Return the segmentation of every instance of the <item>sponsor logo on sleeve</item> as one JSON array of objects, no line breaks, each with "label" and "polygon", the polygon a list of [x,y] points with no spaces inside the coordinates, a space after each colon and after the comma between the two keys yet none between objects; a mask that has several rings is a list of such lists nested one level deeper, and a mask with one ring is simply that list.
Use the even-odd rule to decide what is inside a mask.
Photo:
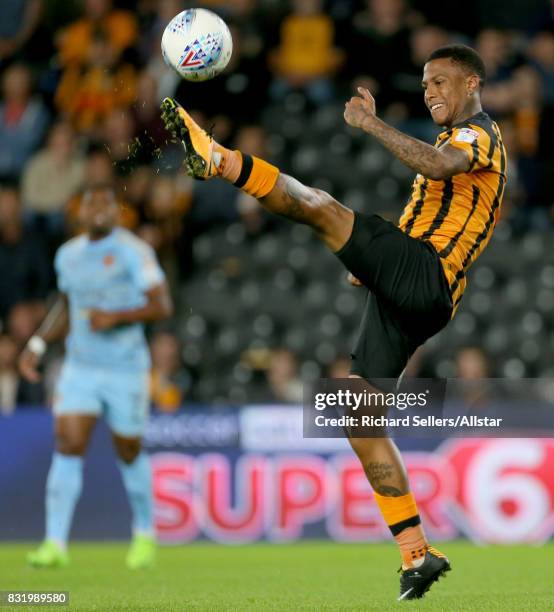
[{"label": "sponsor logo on sleeve", "polygon": [[455,137],[454,140],[458,142],[473,143],[479,136],[479,132],[470,128],[461,128]]}]

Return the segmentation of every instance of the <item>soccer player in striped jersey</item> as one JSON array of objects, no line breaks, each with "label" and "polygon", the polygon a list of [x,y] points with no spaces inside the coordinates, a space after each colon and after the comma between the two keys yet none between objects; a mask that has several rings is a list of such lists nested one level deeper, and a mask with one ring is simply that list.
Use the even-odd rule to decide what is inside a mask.
[{"label": "soccer player in striped jersey", "polygon": [[[411,197],[397,227],[380,217],[351,211],[325,192],[305,186],[261,159],[224,148],[212,139],[175,100],[167,99],[162,103],[162,116],[168,129],[181,139],[185,149],[185,164],[190,175],[200,179],[223,178],[257,199],[267,210],[312,227],[318,236],[349,270],[351,281],[367,288],[367,300],[358,338],[352,354],[351,376],[364,378],[370,384],[378,379],[398,379],[415,349],[445,326],[454,314],[465,289],[467,271],[488,243],[499,214],[506,178],[506,155],[498,127],[481,109],[480,94],[485,82],[485,69],[479,54],[465,45],[450,45],[433,51],[423,69],[424,100],[434,122],[444,128],[434,146],[404,134],[377,117],[374,98],[364,88],[346,104],[344,116],[347,123],[366,132],[417,173]],[[402,564],[399,601],[423,597],[432,584],[450,568],[449,559],[428,544],[402,460],[394,441],[384,437],[354,437],[351,433],[349,439],[373,488],[376,501],[400,549]]]}]

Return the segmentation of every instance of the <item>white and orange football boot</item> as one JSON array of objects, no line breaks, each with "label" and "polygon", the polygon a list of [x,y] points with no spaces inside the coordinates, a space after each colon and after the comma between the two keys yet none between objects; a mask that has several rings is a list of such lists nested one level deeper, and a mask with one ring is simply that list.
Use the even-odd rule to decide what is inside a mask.
[{"label": "white and orange football boot", "polygon": [[161,105],[161,117],[166,129],[171,133],[173,137],[182,143],[185,151],[185,164],[188,174],[196,179],[205,180],[212,178],[220,174],[218,167],[221,162],[221,153],[217,151],[218,146],[211,135],[199,126],[178,102],[171,98],[165,98]]}]

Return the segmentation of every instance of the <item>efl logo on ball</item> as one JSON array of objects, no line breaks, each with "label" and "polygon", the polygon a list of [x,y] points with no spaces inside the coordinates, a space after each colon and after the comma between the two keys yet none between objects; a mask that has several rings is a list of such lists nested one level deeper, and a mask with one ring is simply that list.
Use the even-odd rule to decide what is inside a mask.
[{"label": "efl logo on ball", "polygon": [[214,13],[205,9],[189,9],[180,13],[172,19],[166,27],[162,37],[161,47],[164,60],[168,65],[177,71],[180,76],[189,81],[203,81],[213,78],[224,70],[230,60],[232,52],[232,38],[228,27],[224,21]]}]

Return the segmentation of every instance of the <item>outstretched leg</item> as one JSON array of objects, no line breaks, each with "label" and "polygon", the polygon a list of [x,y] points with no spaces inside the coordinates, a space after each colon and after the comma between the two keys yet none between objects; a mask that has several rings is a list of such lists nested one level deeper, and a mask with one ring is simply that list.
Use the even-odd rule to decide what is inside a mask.
[{"label": "outstretched leg", "polygon": [[[162,116],[167,128],[185,147],[185,163],[191,176],[204,180],[219,176],[259,200],[263,207],[273,213],[310,226],[331,251],[338,252],[349,240],[354,224],[354,213],[324,191],[306,186],[263,160],[223,147],[194,122],[188,113],[173,100],[167,98],[162,104]],[[407,476],[399,451],[392,440],[385,438],[353,438],[349,439],[363,466],[366,475],[375,492],[375,499],[400,548],[404,572],[401,579],[401,600],[421,597],[429,587],[449,566],[443,555],[430,548],[424,534],[414,498],[410,491]]]},{"label": "outstretched leg", "polygon": [[183,143],[186,152],[185,163],[189,174],[193,177],[206,180],[218,176],[230,182],[247,193],[258,199],[264,208],[273,213],[312,227],[320,239],[334,252],[338,251],[348,240],[352,231],[354,220],[354,213],[327,193],[321,190],[305,186],[297,180],[280,172],[278,168],[260,159],[221,146],[199,126],[195,122],[185,110],[174,101],[166,98],[162,104],[162,118],[168,130]]},{"label": "outstretched leg", "polygon": [[354,221],[354,212],[344,206],[327,193],[321,190],[306,186],[294,178],[284,174],[280,173],[274,187],[266,196],[259,199],[261,205],[269,211],[297,222],[311,226],[319,237],[331,251],[336,252],[347,242],[351,234]]}]

